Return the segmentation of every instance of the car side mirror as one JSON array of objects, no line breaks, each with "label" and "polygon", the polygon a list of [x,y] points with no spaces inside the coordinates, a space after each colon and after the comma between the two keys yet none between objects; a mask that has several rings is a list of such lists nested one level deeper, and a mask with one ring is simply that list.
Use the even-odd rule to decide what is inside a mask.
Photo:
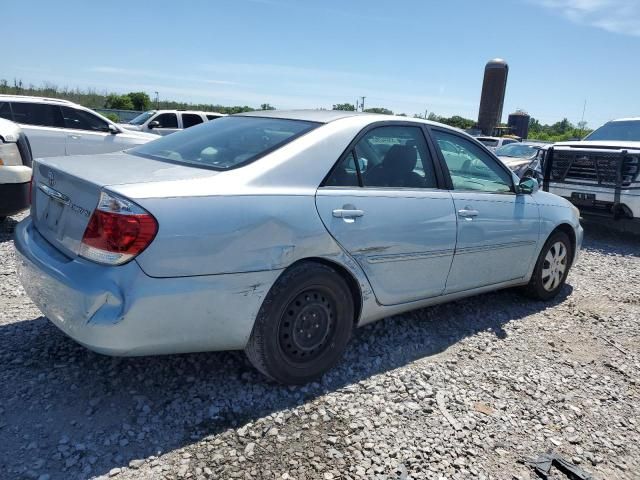
[{"label": "car side mirror", "polygon": [[108,127],[108,131],[112,134],[114,135],[120,133],[120,131],[118,127],[112,124],[109,124]]},{"label": "car side mirror", "polygon": [[524,177],[520,182],[518,186],[518,193],[523,194],[532,194],[538,191],[539,187],[538,181],[536,179],[529,177]]},{"label": "car side mirror", "polygon": [[159,122],[154,120],[154,121],[149,122],[149,124],[147,125],[149,129],[157,128],[161,126]]}]

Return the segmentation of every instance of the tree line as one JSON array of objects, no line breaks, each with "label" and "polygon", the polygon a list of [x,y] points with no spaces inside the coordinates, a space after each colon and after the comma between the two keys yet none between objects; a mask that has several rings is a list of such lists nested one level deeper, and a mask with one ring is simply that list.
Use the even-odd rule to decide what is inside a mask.
[{"label": "tree line", "polygon": [[82,89],[78,88],[61,87],[49,82],[44,82],[40,87],[32,84],[26,85],[20,80],[15,80],[11,84],[5,79],[0,79],[0,94],[37,96],[62,99],[71,101],[92,109],[108,109],[145,111],[153,108],[168,109],[186,109],[202,111],[209,111],[230,114],[256,110],[260,109],[267,110],[275,108],[266,102],[257,108],[245,105],[227,106],[218,104],[190,103],[163,99],[155,103],[146,92],[132,92],[121,94],[106,91],[102,92],[91,88]]},{"label": "tree line", "polygon": [[[22,81],[15,79],[11,85],[6,79],[0,79],[0,94],[25,95],[65,99],[92,109],[108,109],[145,111],[153,108],[164,109],[208,111],[230,114],[259,110],[271,110],[276,108],[268,103],[263,103],[257,108],[245,105],[227,106],[218,104],[192,103],[169,100],[154,101],[146,92],[132,92],[121,94],[106,91],[102,92],[89,88],[85,89],[61,87],[46,81],[41,86],[24,85]],[[554,142],[583,137],[592,131],[586,127],[586,122],[580,122],[576,125],[572,124],[567,118],[550,125],[541,123],[531,116],[529,126],[529,139],[534,139]],[[440,116],[432,112],[424,115],[416,114],[414,118],[424,118],[442,123],[462,129],[470,129],[476,126],[477,121],[456,115],[449,117]],[[356,111],[356,105],[349,103],[339,103],[333,105],[333,110]],[[394,114],[393,110],[383,107],[371,107],[364,110],[369,113]],[[118,121],[117,116],[109,115],[113,121]],[[400,116],[407,116],[403,113],[395,113]]]}]

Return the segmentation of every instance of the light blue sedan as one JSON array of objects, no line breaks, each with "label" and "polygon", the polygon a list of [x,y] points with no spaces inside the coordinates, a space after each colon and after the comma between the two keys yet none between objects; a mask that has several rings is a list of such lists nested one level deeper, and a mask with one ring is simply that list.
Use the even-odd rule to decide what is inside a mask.
[{"label": "light blue sedan", "polygon": [[354,328],[397,313],[502,288],[520,286],[532,297],[546,301],[559,293],[581,246],[583,234],[577,210],[565,199],[539,190],[535,179],[520,180],[484,146],[460,131],[433,122],[389,116],[333,111],[268,111],[229,116],[157,140],[122,153],[41,159],[34,162],[31,213],[15,230],[20,276],[26,291],[43,313],[65,333],[92,350],[111,355],[139,355],[236,349],[244,349],[256,368],[279,383],[305,383],[327,371],[340,359]]}]

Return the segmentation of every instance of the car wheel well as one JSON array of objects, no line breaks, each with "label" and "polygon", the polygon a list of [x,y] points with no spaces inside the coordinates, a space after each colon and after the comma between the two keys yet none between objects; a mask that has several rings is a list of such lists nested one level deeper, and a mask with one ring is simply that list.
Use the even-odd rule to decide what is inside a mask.
[{"label": "car wheel well", "polygon": [[352,296],[354,311],[354,324],[357,324],[362,310],[362,296],[359,284],[357,280],[351,272],[339,263],[324,258],[314,257],[298,260],[287,268],[287,270],[295,266],[305,263],[320,263],[333,269],[346,281]]},{"label": "car wheel well", "polygon": [[569,237],[571,243],[572,253],[569,266],[571,265],[576,252],[576,237],[574,228],[570,224],[564,223],[559,225],[550,233],[549,237],[556,232],[560,231],[564,233]]}]

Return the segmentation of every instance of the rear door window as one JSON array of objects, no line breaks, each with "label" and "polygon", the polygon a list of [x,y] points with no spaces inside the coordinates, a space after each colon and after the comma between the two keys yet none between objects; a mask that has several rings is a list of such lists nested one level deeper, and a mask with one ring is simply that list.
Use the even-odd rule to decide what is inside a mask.
[{"label": "rear door window", "polygon": [[97,116],[83,110],[62,106],[62,111],[66,128],[102,132],[109,132],[108,123],[98,117]]},{"label": "rear door window", "polygon": [[19,102],[11,102],[11,107],[13,114],[13,121],[20,124],[62,128],[64,124],[61,112],[59,106],[39,103]]},{"label": "rear door window", "polygon": [[201,115],[186,113],[182,113],[183,128],[188,128],[195,125],[199,124],[203,122]]},{"label": "rear door window", "polygon": [[174,113],[162,113],[155,117],[152,121],[156,121],[160,124],[158,128],[178,128],[178,124],[177,115]]},{"label": "rear door window", "polygon": [[366,133],[336,167],[326,181],[324,185],[331,186],[356,187],[354,186],[392,188],[437,188],[437,180],[432,159],[423,133],[421,128],[402,125],[377,127]]},{"label": "rear door window", "polygon": [[0,102],[0,118],[4,118],[9,120],[13,120],[13,119],[9,102]]}]

